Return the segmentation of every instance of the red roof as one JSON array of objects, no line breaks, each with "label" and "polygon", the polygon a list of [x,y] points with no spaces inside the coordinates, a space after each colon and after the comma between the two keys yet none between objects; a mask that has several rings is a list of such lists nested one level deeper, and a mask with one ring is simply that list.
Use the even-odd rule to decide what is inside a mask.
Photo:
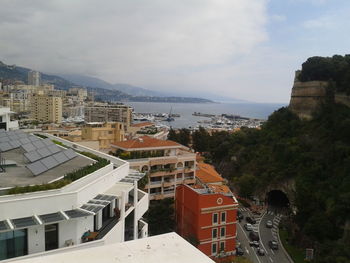
[{"label": "red roof", "polygon": [[133,127],[141,127],[152,126],[155,124],[151,122],[139,122],[141,123],[137,123],[130,125]]},{"label": "red roof", "polygon": [[197,163],[197,167],[198,169],[196,172],[196,177],[203,183],[212,183],[223,182],[224,180],[220,175],[215,169],[213,166],[205,163]]},{"label": "red roof", "polygon": [[148,148],[172,147],[179,147],[177,148],[183,147],[182,145],[170,140],[162,140],[147,136],[143,136],[136,139],[119,142],[113,144],[111,145],[117,148],[125,149],[129,149]]}]

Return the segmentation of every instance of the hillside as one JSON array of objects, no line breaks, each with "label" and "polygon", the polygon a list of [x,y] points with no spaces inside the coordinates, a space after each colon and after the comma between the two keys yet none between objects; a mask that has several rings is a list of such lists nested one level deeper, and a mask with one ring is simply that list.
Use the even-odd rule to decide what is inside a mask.
[{"label": "hillside", "polygon": [[[64,75],[66,78],[59,76],[42,73],[42,79],[43,83],[52,84],[58,89],[66,90],[70,88],[79,86],[84,87],[89,91],[95,93],[95,98],[99,100],[110,101],[124,101],[151,102],[194,103],[209,103],[214,101],[205,99],[190,97],[174,97],[147,95],[139,92],[143,88],[139,88],[124,84],[119,84],[113,85],[99,79],[90,77],[78,77],[75,75]],[[21,67],[14,65],[7,65],[0,61],[0,82],[8,83],[12,83],[16,81],[21,81],[25,83],[27,82],[27,74],[30,69]],[[118,90],[118,87],[124,90],[129,90],[131,93]],[[131,92],[139,90],[138,93],[133,93]]]},{"label": "hillside", "polygon": [[[335,262],[337,263],[350,262],[350,123],[350,108],[343,104],[337,103],[332,93],[327,93],[310,120],[301,119],[287,108],[282,108],[274,112],[260,130],[244,128],[233,134],[226,132],[218,132],[210,135],[203,128],[192,135],[192,140],[195,151],[205,152],[206,160],[212,162],[216,167],[229,181],[233,189],[238,191],[240,197],[260,196],[284,182],[294,181],[289,190],[291,192],[290,197],[291,209],[282,226],[289,232],[289,243],[302,251],[306,248],[314,248],[316,259],[312,262],[323,263]],[[177,137],[171,132],[172,139],[189,143],[186,131],[182,131]],[[350,83],[350,79],[342,83],[346,88]],[[313,78],[312,81],[324,80],[329,78]],[[327,70],[323,74],[330,74]]]}]

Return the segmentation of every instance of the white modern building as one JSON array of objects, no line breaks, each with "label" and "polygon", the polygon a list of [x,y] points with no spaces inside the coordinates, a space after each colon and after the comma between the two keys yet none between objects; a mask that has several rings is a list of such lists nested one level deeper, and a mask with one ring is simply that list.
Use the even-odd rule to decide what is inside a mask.
[{"label": "white modern building", "polygon": [[10,108],[0,107],[0,130],[3,129],[7,131],[12,130],[16,130],[19,128],[18,121],[16,120],[11,120],[11,115],[15,113],[11,111]]},{"label": "white modern building", "polygon": [[[51,135],[45,134],[48,138],[44,139],[18,131],[0,131],[0,145],[2,173],[0,175],[0,260],[5,260],[16,257],[40,253],[50,250],[50,253],[57,253],[73,247],[88,248],[142,238],[147,236],[148,226],[142,219],[143,214],[148,210],[148,194],[137,188],[137,180],[142,178],[142,174],[130,171],[128,163],[115,157],[84,147]],[[52,189],[38,191],[42,184],[51,185]],[[66,148],[51,143],[52,139],[63,143]],[[17,194],[20,189],[26,189],[26,193]],[[86,173],[76,173],[77,169]],[[71,177],[63,177],[71,173]],[[101,254],[100,259],[105,255]]]},{"label": "white modern building", "polygon": [[126,242],[86,248],[87,247],[72,247],[63,249],[58,253],[53,254],[49,252],[37,254],[38,255],[24,257],[19,260],[14,260],[10,262],[27,263],[44,263],[48,262],[53,263],[69,263],[73,262],[96,263],[96,262],[103,263],[117,262],[128,263],[152,263],[156,262],[177,263],[189,262],[194,263],[214,263],[214,261],[212,260],[181,237],[174,232],[161,235]]}]

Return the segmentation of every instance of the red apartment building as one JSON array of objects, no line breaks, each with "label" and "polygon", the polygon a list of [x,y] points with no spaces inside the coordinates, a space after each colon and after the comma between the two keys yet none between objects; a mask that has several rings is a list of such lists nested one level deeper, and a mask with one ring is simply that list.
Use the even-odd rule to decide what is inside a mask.
[{"label": "red apartment building", "polygon": [[198,249],[219,263],[223,259],[233,258],[236,251],[236,218],[238,203],[236,199],[230,190],[226,185],[210,184],[202,184],[200,183],[193,186],[185,185],[181,185],[176,188],[176,217],[177,231],[180,235],[196,245]]}]

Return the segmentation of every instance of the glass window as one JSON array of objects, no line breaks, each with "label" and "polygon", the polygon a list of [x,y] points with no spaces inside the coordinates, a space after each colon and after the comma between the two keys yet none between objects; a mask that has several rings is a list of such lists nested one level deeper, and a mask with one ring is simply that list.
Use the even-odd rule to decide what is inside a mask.
[{"label": "glass window", "polygon": [[226,222],[226,212],[222,212],[221,215],[221,220],[222,224],[224,222]]},{"label": "glass window", "polygon": [[0,260],[26,255],[27,255],[28,251],[27,242],[27,229],[23,229],[21,230],[11,231],[0,233]]},{"label": "glass window", "polygon": [[216,255],[217,253],[217,243],[212,243],[212,255]]},{"label": "glass window", "polygon": [[220,251],[225,251],[225,241],[221,241],[223,242],[220,242]]},{"label": "glass window", "polygon": [[218,214],[217,213],[213,213],[213,219],[212,217],[213,221],[213,224],[218,224]]},{"label": "glass window", "polygon": [[226,231],[225,227],[222,227],[220,230],[220,237],[225,237]]},{"label": "glass window", "polygon": [[218,234],[218,232],[217,228],[213,228],[212,231],[212,237],[213,239],[217,238]]}]

